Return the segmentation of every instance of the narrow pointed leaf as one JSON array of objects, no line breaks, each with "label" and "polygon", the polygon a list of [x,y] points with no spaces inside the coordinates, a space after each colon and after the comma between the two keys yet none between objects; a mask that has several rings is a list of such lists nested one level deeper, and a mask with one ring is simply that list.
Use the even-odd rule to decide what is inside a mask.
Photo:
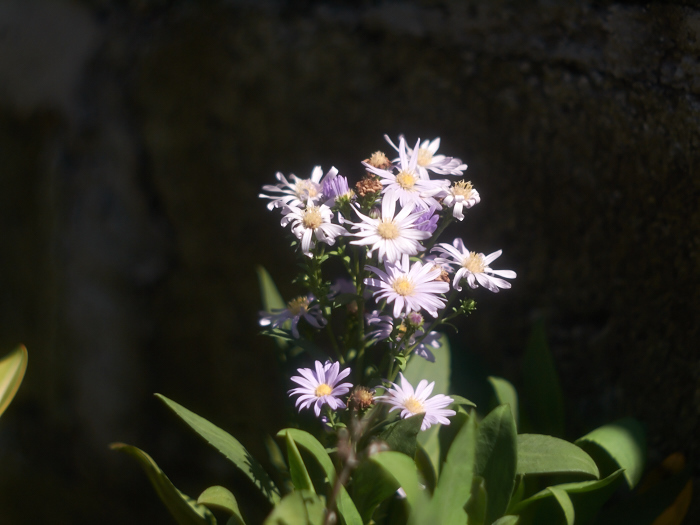
[{"label": "narrow pointed leaf", "polygon": [[477,406],[475,403],[461,396],[452,394],[450,396],[453,400],[452,406],[463,406],[472,407],[476,408]]},{"label": "narrow pointed leaf", "polygon": [[574,525],[575,513],[573,505],[569,496],[566,491],[556,486],[552,486],[547,488],[553,495],[558,502],[564,514],[566,521],[567,525]]},{"label": "narrow pointed leaf", "polygon": [[[314,437],[310,434],[302,430],[289,428],[283,430],[278,433],[278,437],[289,436],[294,440],[297,445],[310,453],[319,464],[325,473],[327,478],[331,484],[335,482],[336,474],[335,468],[330,457],[321,443]],[[341,487],[340,494],[337,504],[339,513],[347,525],[362,525],[363,522],[358,511],[348,493],[345,487]]]},{"label": "narrow pointed leaf", "polygon": [[274,309],[281,309],[287,307],[275,284],[272,278],[265,268],[258,265],[257,270],[261,294],[263,307],[265,311],[270,312]]},{"label": "narrow pointed leaf", "polygon": [[619,468],[625,469],[624,476],[630,488],[634,488],[639,481],[644,470],[646,455],[646,435],[642,426],[635,418],[625,418],[598,428],[578,439],[575,443],[593,456],[597,447],[609,456]]},{"label": "narrow pointed leaf", "polygon": [[283,498],[273,509],[264,522],[264,525],[323,525],[325,517],[325,506],[319,497],[313,491],[294,491]]},{"label": "narrow pointed leaf", "polygon": [[488,499],[485,519],[485,523],[491,523],[505,513],[514,487],[517,463],[517,442],[516,425],[509,405],[500,405],[488,414],[478,425],[474,474],[484,477]]},{"label": "narrow pointed leaf", "polygon": [[112,443],[109,448],[124,452],[136,459],[146,474],[159,497],[170,513],[180,525],[215,525],[216,521],[212,513],[204,506],[200,505],[191,498],[177,489],[149,455],[136,447],[120,443]]},{"label": "narrow pointed leaf", "polygon": [[522,475],[547,474],[580,474],[599,478],[599,470],[594,460],[584,451],[576,445],[554,437],[536,434],[522,434],[517,436],[517,474]]},{"label": "narrow pointed leaf", "polygon": [[21,345],[0,361],[0,416],[4,412],[14,397],[23,379],[26,370],[28,359],[28,354],[26,348]]},{"label": "narrow pointed leaf", "polygon": [[298,490],[315,491],[312,482],[300,453],[293,439],[287,433],[286,440],[289,468],[291,478],[295,489]]},{"label": "narrow pointed leaf", "polygon": [[197,503],[208,507],[226,512],[231,516],[227,524],[236,525],[245,525],[236,500],[233,494],[227,489],[221,486],[212,486],[203,491],[198,498]]},{"label": "narrow pointed leaf", "polygon": [[518,525],[520,519],[519,516],[507,515],[502,517],[495,521],[492,525]]},{"label": "narrow pointed leaf", "polygon": [[201,417],[162,395],[156,394],[167,406],[197,433],[218,450],[246,475],[262,492],[273,505],[280,500],[280,493],[269,476],[262,467],[244,447],[233,436]]},{"label": "narrow pointed leaf", "polygon": [[493,389],[495,397],[497,401],[497,405],[506,404],[510,406],[513,416],[517,426],[519,423],[519,405],[517,392],[514,386],[508,381],[502,378],[493,376],[487,378]]}]

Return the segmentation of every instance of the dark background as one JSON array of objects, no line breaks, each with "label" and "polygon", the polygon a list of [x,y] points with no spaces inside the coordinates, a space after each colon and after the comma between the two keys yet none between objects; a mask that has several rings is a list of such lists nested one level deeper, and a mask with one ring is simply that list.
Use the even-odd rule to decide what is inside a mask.
[{"label": "dark background", "polygon": [[182,426],[151,394],[161,392],[232,432],[258,457],[265,455],[261,437],[285,424],[287,383],[276,371],[271,343],[257,335],[258,291],[254,266],[267,266],[287,298],[299,291],[290,285],[294,260],[275,215],[256,196],[277,170],[308,177],[314,165],[335,166],[352,179],[360,176],[359,161],[384,145],[382,135],[443,139],[441,151],[461,157],[482,200],[456,232],[481,252],[505,250],[497,266],[518,271],[513,289],[496,295],[477,291],[479,310],[452,339],[455,351],[518,383],[519,361],[534,318],[543,314],[566,397],[568,436],[572,439],[613,418],[632,414],[648,426],[651,464],[679,450],[700,473],[700,362],[697,343],[700,315],[700,154],[700,10],[689,2],[526,1],[260,2],[0,0],[0,351],[4,354],[21,342],[29,348],[29,368],[21,391],[0,422],[0,514],[2,523],[168,523],[168,516],[133,460],[108,449],[109,442],[124,441],[148,450],[180,489],[193,496],[214,483],[234,488],[247,517],[264,510],[263,502],[228,464]]}]

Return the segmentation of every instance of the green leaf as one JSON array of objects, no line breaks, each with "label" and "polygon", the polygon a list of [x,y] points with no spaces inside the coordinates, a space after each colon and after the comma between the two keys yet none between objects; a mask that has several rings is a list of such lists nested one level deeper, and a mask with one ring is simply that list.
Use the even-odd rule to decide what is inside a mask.
[{"label": "green leaf", "polygon": [[578,439],[575,443],[595,458],[596,448],[605,452],[615,463],[618,467],[624,469],[624,476],[630,488],[634,488],[639,481],[644,470],[646,454],[646,434],[641,424],[635,418],[625,418],[598,428]]},{"label": "green leaf", "polygon": [[297,447],[294,441],[289,434],[286,434],[286,441],[289,467],[290,475],[295,489],[298,490],[315,491],[313,484]]},{"label": "green leaf", "polygon": [[419,523],[439,523],[443,525],[463,525],[466,521],[466,513],[463,508],[469,503],[471,495],[475,463],[476,441],[476,425],[475,418],[461,414],[466,418],[461,425],[448,450],[428,512]]},{"label": "green leaf", "polygon": [[406,494],[406,499],[409,505],[413,508],[420,504],[420,499],[423,495],[419,488],[417,468],[413,460],[400,452],[390,451],[385,451],[370,456],[370,461],[377,463],[384,471],[394,478]]},{"label": "green leaf", "polygon": [[425,414],[417,414],[408,418],[399,420],[390,424],[379,434],[378,438],[387,443],[390,449],[407,455],[412,458],[416,455],[417,437],[421,427]]},{"label": "green leaf", "polygon": [[488,499],[485,523],[491,523],[506,512],[515,483],[516,468],[518,461],[518,453],[516,425],[509,405],[501,405],[492,411],[482,420],[478,426],[474,474],[484,477]]},{"label": "green leaf", "polygon": [[[601,507],[618,488],[623,479],[621,469],[601,480],[562,484],[556,485],[555,491],[560,490],[566,492],[575,510],[577,525],[584,525],[591,522]],[[508,513],[520,515],[523,522],[535,524],[546,523],[557,523],[561,521],[562,507],[559,500],[555,498],[554,492],[549,487],[514,506]],[[624,520],[617,523],[633,523],[637,525],[638,522]]]},{"label": "green leaf", "polygon": [[567,525],[574,525],[575,513],[573,505],[569,496],[566,491],[556,486],[551,486],[547,488],[553,495],[558,502],[564,514],[566,521]]},{"label": "green leaf", "polygon": [[[435,383],[433,394],[449,394],[450,385],[451,361],[449,340],[444,333],[440,339],[441,347],[430,349],[436,359],[434,363],[413,354],[403,375],[415,388],[422,378]],[[438,432],[440,425],[433,425],[425,431],[419,433],[418,441],[424,448],[434,465],[439,468],[439,461],[440,453],[439,449]]]},{"label": "green leaf", "polygon": [[399,487],[399,483],[392,475],[387,472],[378,464],[368,458],[361,461],[353,473],[353,482],[350,488],[352,499],[361,516],[361,523],[368,523],[373,517],[378,506],[388,498],[394,495]]},{"label": "green leaf", "polygon": [[274,508],[264,522],[264,525],[323,525],[325,517],[325,506],[319,497],[313,491],[294,491],[283,498]]},{"label": "green leaf", "polygon": [[518,525],[520,519],[519,516],[507,515],[502,517],[495,521],[492,525]]},{"label": "green leaf", "polygon": [[191,498],[177,489],[149,455],[136,447],[120,443],[112,443],[109,448],[124,452],[136,459],[148,477],[157,494],[170,513],[180,525],[216,525],[216,520],[211,512],[204,506],[200,505]]},{"label": "green leaf", "polygon": [[28,357],[28,353],[25,347],[21,345],[3,358],[0,362],[0,416],[4,412],[14,397],[23,379],[27,367]]},{"label": "green leaf", "polygon": [[484,525],[486,523],[486,517],[488,502],[485,479],[483,477],[475,475],[473,478],[471,496],[465,508],[468,518],[468,525]]},{"label": "green leaf", "polygon": [[286,304],[279,293],[277,288],[272,278],[263,266],[257,266],[257,270],[261,294],[263,306],[263,308],[266,312],[270,312],[274,309],[281,309],[286,308]]},{"label": "green leaf", "polygon": [[505,404],[510,405],[511,410],[517,426],[520,418],[519,417],[518,395],[515,387],[508,381],[502,378],[489,375],[488,380],[492,387],[497,401],[497,405]]},{"label": "green leaf", "polygon": [[415,458],[416,465],[422,477],[428,491],[432,494],[434,491],[437,484],[437,475],[436,470],[429,456],[421,444],[417,443]]},{"label": "green leaf", "polygon": [[218,450],[231,461],[259,488],[272,504],[276,504],[280,499],[280,493],[269,476],[258,462],[253,457],[233,436],[201,417],[162,395],[156,394],[167,406],[197,433]]},{"label": "green leaf", "polygon": [[534,429],[539,433],[560,437],[564,435],[564,407],[563,398],[558,376],[546,337],[544,322],[540,319],[533,328],[523,359],[523,396],[526,401],[526,406],[531,407],[535,410],[529,411],[530,419]]},{"label": "green leaf", "polygon": [[236,500],[233,494],[226,488],[219,486],[212,486],[203,491],[196,502],[200,505],[204,505],[208,507],[226,512],[232,516],[227,523],[233,525],[245,525]]},{"label": "green leaf", "polygon": [[[335,468],[330,457],[321,443],[314,437],[307,432],[297,429],[288,428],[281,431],[277,434],[278,437],[289,436],[294,440],[297,445],[310,453],[319,464],[325,473],[330,484],[335,483],[336,473]],[[338,512],[344,520],[347,525],[362,525],[363,521],[358,511],[348,493],[345,487],[341,487],[340,494],[337,502]]]},{"label": "green leaf", "polygon": [[522,475],[547,474],[580,474],[597,478],[600,474],[596,463],[585,451],[573,444],[555,437],[536,434],[522,434],[517,436],[517,474]]},{"label": "green leaf", "polygon": [[461,396],[452,394],[450,396],[453,400],[453,404],[452,402],[451,406],[466,406],[476,408],[477,406],[475,403]]}]

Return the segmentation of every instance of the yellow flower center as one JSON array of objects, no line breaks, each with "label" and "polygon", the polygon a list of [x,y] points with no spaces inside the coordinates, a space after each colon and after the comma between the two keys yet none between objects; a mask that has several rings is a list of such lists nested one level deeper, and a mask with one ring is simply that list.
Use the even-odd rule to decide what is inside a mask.
[{"label": "yellow flower center", "polygon": [[292,315],[297,316],[307,311],[309,304],[309,299],[306,297],[300,296],[288,302],[287,308]]},{"label": "yellow flower center", "polygon": [[310,198],[315,198],[319,192],[316,184],[312,181],[307,179],[298,181],[295,185],[295,190],[299,198],[305,201]]},{"label": "yellow flower center", "polygon": [[417,164],[423,167],[427,166],[432,162],[433,155],[428,149],[424,148],[419,148],[418,153]]},{"label": "yellow flower center", "polygon": [[463,260],[462,265],[463,267],[473,273],[482,273],[486,267],[483,254],[478,253],[474,252],[470,252],[468,257]]},{"label": "yellow flower center", "polygon": [[422,402],[418,400],[413,397],[411,397],[404,402],[404,407],[413,414],[425,413],[425,409]]},{"label": "yellow flower center", "polygon": [[470,181],[465,182],[464,180],[455,183],[452,189],[452,193],[456,196],[462,196],[468,198],[471,194],[473,190],[473,187]]},{"label": "yellow flower center", "polygon": [[394,280],[392,287],[398,294],[404,296],[411,295],[414,289],[414,285],[408,277],[404,276],[401,276]]},{"label": "yellow flower center", "polygon": [[399,235],[399,229],[390,219],[379,224],[377,228],[377,233],[384,239],[389,239],[389,240],[397,238]]},{"label": "yellow flower center", "polygon": [[332,388],[327,384],[323,383],[316,387],[315,392],[314,392],[317,397],[322,397],[331,394],[332,390]]},{"label": "yellow flower center", "polygon": [[396,181],[402,189],[408,190],[412,189],[415,184],[416,179],[413,173],[405,171],[401,171],[396,177]]},{"label": "yellow flower center", "polygon": [[322,216],[318,207],[312,206],[306,209],[303,216],[302,221],[305,228],[314,230],[318,228],[323,222]]}]

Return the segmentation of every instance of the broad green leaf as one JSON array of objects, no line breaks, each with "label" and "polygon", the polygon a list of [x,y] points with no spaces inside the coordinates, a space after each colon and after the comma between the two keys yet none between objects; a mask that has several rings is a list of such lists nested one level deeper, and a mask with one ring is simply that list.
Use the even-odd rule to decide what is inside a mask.
[{"label": "broad green leaf", "polygon": [[323,525],[325,517],[325,505],[317,495],[311,491],[294,491],[283,498],[273,509],[264,522],[264,525]]},{"label": "broad green leaf", "polygon": [[625,418],[598,428],[578,439],[575,443],[595,458],[595,449],[599,448],[610,456],[617,466],[624,469],[624,476],[630,488],[634,488],[641,478],[645,466],[646,450],[646,434],[641,424],[635,418]]},{"label": "broad green leaf", "polygon": [[417,469],[413,460],[400,452],[390,451],[385,451],[370,456],[370,461],[377,463],[382,469],[397,481],[400,487],[404,490],[408,504],[413,508],[420,504],[419,499],[423,495],[419,488]]},{"label": "broad green leaf", "polygon": [[382,441],[386,442],[390,449],[407,455],[412,458],[415,456],[417,439],[425,414],[417,414],[408,418],[399,420],[390,424],[379,434],[378,438]]},{"label": "broad green leaf", "polygon": [[0,416],[4,412],[14,397],[23,379],[26,370],[28,359],[28,354],[26,348],[21,345],[0,361]]},{"label": "broad green leaf", "polygon": [[257,266],[257,270],[263,306],[263,308],[266,312],[270,312],[274,309],[282,309],[287,307],[279,292],[272,278],[263,266]]},{"label": "broad green leaf", "polygon": [[[449,340],[444,333],[440,339],[440,348],[430,348],[436,360],[432,363],[421,357],[413,354],[404,373],[406,378],[415,388],[421,379],[436,382],[432,394],[449,394],[450,385],[451,361]],[[418,435],[418,441],[425,449],[434,465],[439,469],[439,458],[438,425],[433,425]]]},{"label": "broad green leaf", "polygon": [[488,502],[485,479],[481,476],[475,476],[473,478],[471,496],[468,503],[465,508],[468,518],[468,525],[486,525],[490,522],[486,522],[486,517]]},{"label": "broad green leaf", "polygon": [[574,508],[568,493],[564,490],[556,486],[551,486],[547,488],[553,495],[558,502],[564,514],[566,521],[567,525],[574,525],[575,517],[575,513]]},{"label": "broad green leaf", "polygon": [[289,434],[286,434],[286,440],[289,468],[290,474],[294,488],[298,491],[306,490],[314,492],[315,490],[312,482],[300,453],[294,441]]},{"label": "broad green leaf", "polygon": [[437,434],[439,457],[438,461],[434,464],[442,466],[446,462],[447,455],[454,440],[464,425],[472,416],[462,409],[460,407],[457,411],[456,415],[450,418],[450,425],[440,425]]},{"label": "broad green leaf", "polygon": [[526,401],[531,422],[535,430],[540,433],[560,437],[564,435],[564,407],[563,398],[558,376],[552,356],[550,352],[546,337],[544,322],[540,319],[534,326],[524,354],[522,374],[523,380],[523,397]]},{"label": "broad green leaf", "polygon": [[429,512],[423,516],[423,523],[429,523],[432,516],[432,522],[444,525],[463,525],[466,521],[466,514],[463,508],[468,504],[471,494],[475,463],[476,441],[476,425],[475,418],[467,416],[451,443],[443,465],[433,497],[428,508]]},{"label": "broad green leaf", "polygon": [[416,465],[422,477],[428,491],[432,494],[437,484],[437,475],[435,467],[427,453],[421,444],[418,442],[415,457]]},{"label": "broad green leaf", "polygon": [[136,447],[120,443],[112,443],[109,448],[124,452],[136,459],[148,477],[157,494],[170,513],[180,525],[216,525],[216,520],[211,512],[205,506],[200,505],[191,498],[179,491],[148,454]]},{"label": "broad green leaf", "polygon": [[505,513],[514,487],[516,470],[518,459],[516,424],[509,405],[500,405],[488,414],[478,425],[474,474],[484,477],[488,498],[485,523],[491,523]]},{"label": "broad green leaf", "polygon": [[[288,428],[283,430],[278,433],[278,437],[286,436],[290,436],[298,446],[304,449],[312,455],[322,468],[331,484],[335,482],[336,474],[335,468],[331,459],[323,446],[317,439],[307,432],[297,429]],[[337,502],[338,512],[344,520],[347,525],[362,525],[363,522],[358,511],[348,493],[345,487],[341,487],[340,494]]]},{"label": "broad green leaf", "polygon": [[237,466],[263,493],[272,504],[276,504],[280,499],[280,493],[269,476],[262,467],[244,447],[233,436],[201,417],[162,395],[156,394],[167,406],[196,432]]},{"label": "broad green leaf", "polygon": [[518,525],[520,519],[519,516],[507,515],[502,517],[495,521],[492,525]]},{"label": "broad green leaf", "polygon": [[509,404],[517,426],[519,423],[519,415],[518,396],[515,388],[508,380],[498,377],[490,376],[487,378],[493,389],[495,397],[497,401],[496,405]]},{"label": "broad green leaf", "polygon": [[203,491],[196,502],[200,505],[204,505],[210,508],[217,509],[226,512],[232,516],[226,525],[245,525],[236,500],[233,494],[227,489],[221,486],[212,486]]},{"label": "broad green leaf", "polygon": [[396,494],[396,492],[400,485],[396,478],[386,471],[383,467],[367,458],[361,461],[353,473],[353,482],[350,488],[352,499],[361,517],[361,523],[368,523],[374,517],[378,507],[387,505],[386,500]]},{"label": "broad green leaf", "polygon": [[550,436],[535,434],[522,434],[517,436],[517,474],[522,475],[545,474],[581,474],[598,478],[600,474],[597,465],[587,453],[577,446],[561,439]]},{"label": "broad green leaf", "polygon": [[[561,484],[556,486],[555,490],[565,491],[570,499],[576,514],[576,525],[584,525],[592,521],[601,507],[619,487],[623,479],[621,469],[601,480]],[[522,501],[509,510],[510,514],[520,515],[523,524],[557,523],[561,521],[562,509],[559,500],[555,499],[554,494],[550,487]],[[638,525],[637,521],[625,519],[617,523],[628,523]]]}]

